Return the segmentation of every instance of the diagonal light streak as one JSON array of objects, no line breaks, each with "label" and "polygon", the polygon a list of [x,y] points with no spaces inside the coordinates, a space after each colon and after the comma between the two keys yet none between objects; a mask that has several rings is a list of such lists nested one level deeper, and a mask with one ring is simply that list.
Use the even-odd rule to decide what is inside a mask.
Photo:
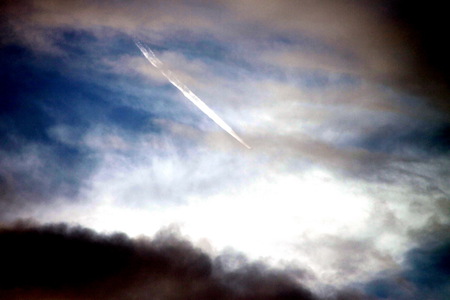
[{"label": "diagonal light streak", "polygon": [[231,127],[227,124],[210,108],[196,95],[185,85],[169,70],[162,68],[163,64],[156,56],[153,51],[149,48],[144,46],[140,41],[135,41],[136,46],[137,46],[148,61],[161,72],[164,77],[173,85],[179,90],[181,91],[183,95],[195,105],[204,113],[210,118],[219,126],[244,146],[249,149],[251,149],[251,147],[243,141]]}]

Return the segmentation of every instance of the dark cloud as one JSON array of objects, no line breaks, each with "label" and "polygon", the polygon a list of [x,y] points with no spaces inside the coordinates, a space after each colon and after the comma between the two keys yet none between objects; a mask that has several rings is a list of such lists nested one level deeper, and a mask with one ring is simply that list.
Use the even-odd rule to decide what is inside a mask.
[{"label": "dark cloud", "polygon": [[101,235],[84,228],[67,226],[63,224],[34,227],[25,224],[9,228],[3,228],[0,232],[0,257],[2,268],[0,275],[0,295],[2,299],[15,299],[19,298],[36,299],[40,297],[72,299],[259,299],[318,299],[314,294],[300,284],[294,276],[295,272],[276,270],[257,263],[247,263],[231,270],[227,267],[227,259],[221,258],[213,260],[187,242],[169,233],[162,233],[153,240],[141,239],[133,240],[122,234]]},{"label": "dark cloud", "polygon": [[404,263],[400,272],[380,274],[378,278],[364,285],[364,289],[368,294],[381,299],[429,299],[440,300],[449,299],[450,295],[450,243],[448,237],[448,226],[446,226],[446,237],[442,239],[442,233],[437,240],[435,235],[427,236],[425,242],[418,247],[411,250],[406,254]]},{"label": "dark cloud", "polygon": [[404,155],[407,157],[425,157],[442,156],[447,155],[450,150],[450,124],[445,122],[434,122],[430,121],[425,124],[427,122],[419,122],[412,120],[409,124],[405,125],[398,122],[400,124],[381,126],[364,136],[360,137],[355,145],[373,152],[379,152],[400,155]]},{"label": "dark cloud", "polygon": [[0,259],[2,267],[0,274],[0,296],[4,299],[42,299],[96,299],[100,298],[115,299],[299,299],[318,299],[339,300],[349,299],[448,299],[450,288],[450,244],[446,241],[433,241],[408,252],[401,272],[395,273],[385,272],[375,279],[360,285],[360,291],[352,289],[332,290],[326,295],[318,296],[300,283],[307,274],[297,269],[272,269],[262,263],[250,263],[245,257],[228,253],[213,259],[169,230],[160,232],[153,240],[146,238],[132,239],[121,233],[102,235],[85,228],[59,224],[36,226],[25,221],[12,226],[0,228]]},{"label": "dark cloud", "polygon": [[450,51],[450,46],[444,41],[449,25],[447,12],[445,4],[441,1],[436,0],[428,1],[414,1],[397,0],[393,1],[383,1],[385,10],[402,30],[408,44],[409,50],[405,55],[409,55],[414,58],[413,71],[401,81],[403,86],[407,87],[411,91],[430,96],[435,102],[440,109],[444,109],[448,112],[450,106],[447,100],[450,92],[450,59],[448,55]]}]

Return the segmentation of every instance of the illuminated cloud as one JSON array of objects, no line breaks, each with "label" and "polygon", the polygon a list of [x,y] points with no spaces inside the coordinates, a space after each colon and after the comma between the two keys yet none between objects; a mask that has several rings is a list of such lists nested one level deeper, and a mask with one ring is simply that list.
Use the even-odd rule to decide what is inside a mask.
[{"label": "illuminated cloud", "polygon": [[182,92],[184,96],[188,99],[210,118],[219,126],[228,133],[240,143],[248,149],[252,148],[244,142],[234,131],[231,127],[227,124],[197,96],[186,86],[169,70],[163,69],[163,64],[156,56],[151,49],[147,49],[141,42],[137,41],[136,44],[148,61],[155,67],[160,70],[163,75],[178,89]]}]

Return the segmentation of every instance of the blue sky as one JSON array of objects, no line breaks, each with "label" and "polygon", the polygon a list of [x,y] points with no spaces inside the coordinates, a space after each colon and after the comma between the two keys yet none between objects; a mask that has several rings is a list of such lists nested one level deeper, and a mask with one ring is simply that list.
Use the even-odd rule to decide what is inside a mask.
[{"label": "blue sky", "polygon": [[[20,232],[17,222],[25,219],[29,230],[51,235],[58,226],[81,227],[109,245],[111,233],[122,232],[131,246],[143,236],[153,241],[167,230],[211,261],[211,269],[230,268],[228,275],[243,272],[243,290],[256,274],[244,271],[258,263],[269,282],[276,271],[285,280],[294,276],[297,287],[318,299],[349,293],[348,299],[444,299],[449,296],[448,272],[449,174],[450,127],[446,60],[435,46],[436,32],[426,35],[438,22],[425,25],[413,16],[421,12],[381,1],[292,2],[182,1],[73,1],[69,3],[42,0],[17,2],[8,1],[3,4],[0,51],[2,93],[0,109],[0,235]],[[252,149],[245,148],[188,100],[161,72],[146,60],[135,43],[136,38],[152,49],[167,69],[223,119]],[[64,241],[73,239],[73,228],[62,232]],[[227,268],[217,262],[228,255],[233,258]],[[435,55],[443,60],[439,68],[428,56]],[[45,293],[53,293],[47,286],[38,287]],[[293,299],[310,299],[301,293]],[[170,277],[176,285],[184,279]]]}]

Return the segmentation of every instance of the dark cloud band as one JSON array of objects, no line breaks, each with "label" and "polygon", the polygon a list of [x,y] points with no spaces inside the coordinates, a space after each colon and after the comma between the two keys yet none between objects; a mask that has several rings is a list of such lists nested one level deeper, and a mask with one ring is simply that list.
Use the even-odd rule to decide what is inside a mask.
[{"label": "dark cloud band", "polygon": [[213,260],[186,241],[169,234],[161,234],[153,240],[133,240],[122,234],[100,235],[88,229],[61,224],[34,228],[25,225],[0,230],[0,257],[2,268],[0,275],[0,295],[2,299],[15,299],[19,298],[38,299],[38,295],[49,297],[62,297],[66,299],[252,299],[317,299],[314,295],[295,280],[291,273],[278,270],[271,270],[261,264],[248,264],[232,271],[226,271],[225,259]]}]

